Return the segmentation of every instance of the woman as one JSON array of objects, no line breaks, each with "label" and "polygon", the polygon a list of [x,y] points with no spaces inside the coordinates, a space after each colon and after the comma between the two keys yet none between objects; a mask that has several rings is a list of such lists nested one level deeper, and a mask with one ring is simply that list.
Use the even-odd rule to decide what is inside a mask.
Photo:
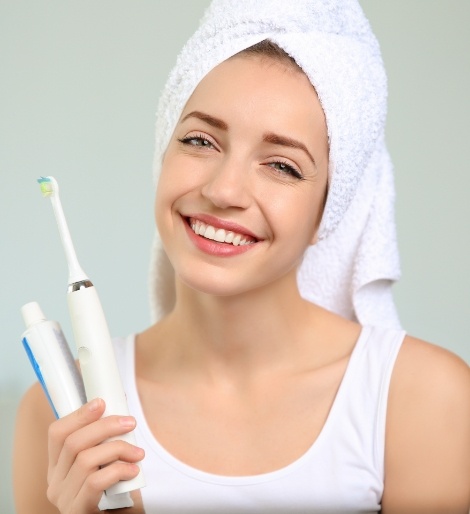
[{"label": "woman", "polygon": [[[104,489],[137,473],[135,463],[141,461],[148,483],[127,512],[301,512],[468,513],[469,504],[469,367],[447,351],[405,335],[398,327],[389,288],[397,273],[393,220],[391,171],[383,141],[385,81],[377,45],[356,2],[298,2],[294,8],[282,2],[214,1],[199,29],[183,51],[162,96],[157,123],[156,169],[159,176],[155,207],[158,232],[152,263],[153,308],[158,321],[142,334],[114,342],[133,418],[101,417],[105,408],[101,399],[54,423],[38,386],[28,392],[19,410],[15,476],[18,514],[35,512],[94,513]],[[145,451],[120,442],[99,443],[136,427],[138,443]]]}]

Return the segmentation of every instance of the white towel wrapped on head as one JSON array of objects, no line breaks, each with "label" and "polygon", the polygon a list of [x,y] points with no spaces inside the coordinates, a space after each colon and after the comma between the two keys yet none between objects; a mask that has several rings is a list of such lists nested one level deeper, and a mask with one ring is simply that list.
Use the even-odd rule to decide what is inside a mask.
[{"label": "white towel wrapped on head", "polygon": [[[265,39],[273,41],[295,59],[315,88],[326,116],[329,142],[329,180],[327,200],[319,231],[319,242],[308,249],[298,274],[299,289],[303,297],[360,323],[396,327],[399,323],[391,292],[391,284],[399,278],[399,264],[394,221],[394,189],[392,168],[384,140],[387,89],[385,73],[378,44],[357,0],[214,0],[206,11],[199,28],[182,50],[163,90],[158,108],[156,125],[155,176],[157,181],[164,152],[187,100],[203,77],[213,68],[231,56]],[[174,275],[157,233],[152,251],[150,285],[152,315],[155,320],[168,313],[174,303]]]}]

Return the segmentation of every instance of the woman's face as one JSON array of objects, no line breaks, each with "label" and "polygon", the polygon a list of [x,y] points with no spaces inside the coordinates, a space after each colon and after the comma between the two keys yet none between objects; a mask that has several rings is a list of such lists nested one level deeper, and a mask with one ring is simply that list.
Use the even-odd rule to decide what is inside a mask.
[{"label": "woman's face", "polygon": [[326,196],[328,157],[327,130],[323,111],[313,87],[305,75],[292,67],[267,58],[238,56],[224,62],[212,70],[199,84],[185,106],[165,154],[157,191],[156,216],[157,226],[165,249],[178,277],[191,288],[215,295],[238,294],[273,283],[290,273],[294,276],[306,248],[314,243]]}]

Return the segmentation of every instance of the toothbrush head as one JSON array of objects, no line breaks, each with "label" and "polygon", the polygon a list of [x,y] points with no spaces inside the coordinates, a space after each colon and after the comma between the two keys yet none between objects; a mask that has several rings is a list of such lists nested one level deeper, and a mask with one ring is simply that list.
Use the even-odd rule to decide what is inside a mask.
[{"label": "toothbrush head", "polygon": [[42,195],[46,198],[50,198],[62,242],[66,256],[69,269],[69,285],[85,281],[89,281],[89,279],[80,266],[77,259],[70,234],[62,207],[59,195],[59,187],[57,181],[51,176],[37,178],[37,182],[39,183]]},{"label": "toothbrush head", "polygon": [[58,183],[53,177],[49,176],[47,177],[41,177],[37,179],[38,184],[39,183],[42,195],[46,198],[58,193]]}]

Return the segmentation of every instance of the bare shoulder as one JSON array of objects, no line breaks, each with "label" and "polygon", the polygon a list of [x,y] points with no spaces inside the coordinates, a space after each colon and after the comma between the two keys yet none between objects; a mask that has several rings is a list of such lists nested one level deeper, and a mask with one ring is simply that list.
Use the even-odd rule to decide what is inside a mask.
[{"label": "bare shoulder", "polygon": [[40,512],[44,514],[57,514],[57,509],[49,503],[46,496],[47,486],[47,466],[48,462],[47,449],[47,436],[49,427],[55,418],[40,385],[36,383],[25,393],[18,407],[15,430],[15,436],[13,456],[13,480],[15,503],[17,514]]},{"label": "bare shoulder", "polygon": [[[415,405],[418,410],[425,407],[428,402],[430,408],[439,409],[439,401],[444,400],[446,405],[450,403],[464,405],[460,402],[466,401],[468,407],[470,398],[470,367],[459,357],[453,353],[441,347],[410,336],[406,336],[401,347],[393,373],[390,393],[392,402],[397,395],[405,394],[410,401],[420,398],[425,404]],[[406,397],[399,400],[404,401]]]},{"label": "bare shoulder", "polygon": [[470,496],[470,368],[463,360],[448,350],[407,335],[399,352],[391,380],[387,416],[385,463],[385,486],[383,502],[383,514],[396,513],[468,513]]},{"label": "bare shoulder", "polygon": [[393,409],[402,410],[405,406],[410,409],[410,415],[419,417],[425,414],[436,414],[447,412],[453,408],[462,416],[470,415],[470,367],[459,357],[450,351],[435,345],[410,336],[406,336],[397,358],[390,387],[390,398],[389,415],[394,415]]}]

